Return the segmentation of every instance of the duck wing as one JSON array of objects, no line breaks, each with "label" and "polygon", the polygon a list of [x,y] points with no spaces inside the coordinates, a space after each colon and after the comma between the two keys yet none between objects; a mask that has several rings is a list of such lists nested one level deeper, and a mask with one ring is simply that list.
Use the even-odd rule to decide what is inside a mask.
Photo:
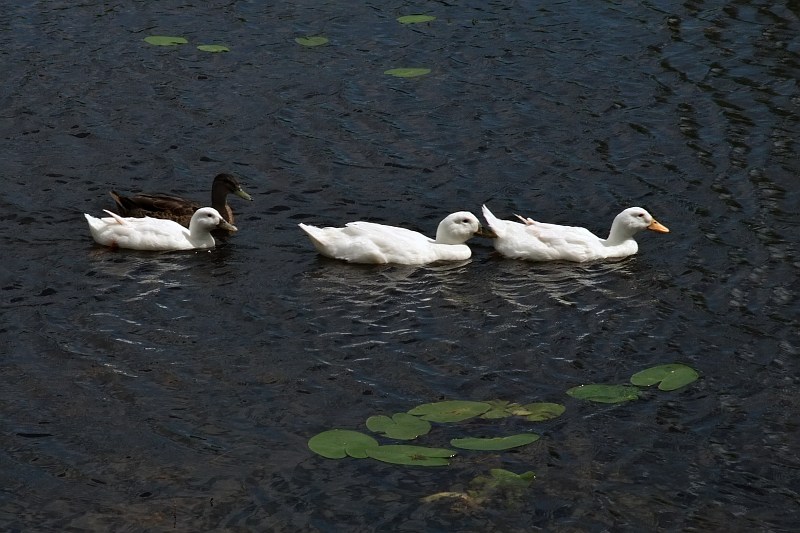
[{"label": "duck wing", "polygon": [[174,220],[183,225],[188,225],[192,215],[197,209],[201,207],[199,203],[182,197],[166,194],[139,194],[127,197],[111,190],[110,194],[117,205],[117,210],[125,217],[143,217],[147,216],[155,218]]},{"label": "duck wing", "polygon": [[431,239],[417,232],[403,228],[362,221],[348,223],[343,227],[329,227],[321,228],[304,224],[299,225],[309,236],[318,252],[327,257],[357,263],[383,264],[387,263],[410,264],[420,264],[439,260],[435,247],[451,245],[438,245]]},{"label": "duck wing", "polygon": [[537,222],[529,219],[523,219],[525,222],[524,229],[529,238],[535,240],[534,248],[548,259],[553,260],[557,259],[582,262],[590,259],[603,241],[586,228],[574,226],[566,226],[554,224]]}]

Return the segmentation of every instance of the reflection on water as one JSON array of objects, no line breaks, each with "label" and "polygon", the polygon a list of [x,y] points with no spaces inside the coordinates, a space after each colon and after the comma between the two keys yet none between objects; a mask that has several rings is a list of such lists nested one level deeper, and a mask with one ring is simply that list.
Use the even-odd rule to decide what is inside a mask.
[{"label": "reflection on water", "polygon": [[548,307],[554,304],[577,308],[581,311],[592,311],[595,301],[599,299],[621,300],[633,297],[629,292],[638,284],[635,279],[635,275],[629,265],[633,258],[621,261],[612,261],[586,265],[582,264],[557,263],[534,264],[517,261],[505,261],[497,263],[497,274],[493,277],[492,286],[493,292],[504,299],[508,304],[529,311],[532,305],[537,304]]},{"label": "reflection on water", "polygon": [[[396,23],[403,6],[387,3],[360,10],[348,2],[300,2],[180,6],[20,3],[7,9],[2,131],[4,187],[0,191],[0,296],[3,363],[0,465],[6,476],[0,518],[5,530],[517,531],[559,531],[746,530],[793,531],[798,523],[794,413],[798,350],[798,267],[797,117],[798,10],[790,3],[745,0],[733,3],[469,3],[428,5],[436,21],[412,27]],[[642,204],[673,231],[667,236],[641,237],[639,255],[617,262],[535,264],[498,258],[486,241],[475,240],[470,262],[413,268],[349,265],[319,258],[295,225],[302,220],[408,220],[427,233],[445,213],[488,203],[536,218],[606,231],[608,221],[625,206]],[[480,432],[538,431],[544,437],[534,445],[499,454],[461,454],[448,469],[400,468],[371,461],[321,459],[306,450],[308,436],[333,426],[363,430],[365,418],[444,398],[562,402],[565,416],[545,424],[471,423],[449,429]],[[81,215],[109,207],[108,189],[181,191],[198,198],[207,194],[207,177],[223,170],[240,173],[255,201],[237,208],[238,235],[212,251],[165,254],[114,252],[93,246]],[[700,370],[701,380],[679,392],[646,391],[641,401],[608,407],[575,401],[563,392],[582,383],[625,383],[634,371],[665,362],[684,362]],[[421,503],[428,494],[459,488],[494,467],[536,472],[537,480],[516,508],[498,502],[469,510]],[[141,38],[156,26],[191,41],[184,47],[150,47]],[[409,64],[431,67],[431,75],[411,80],[382,76],[385,69]],[[311,50],[293,40],[311,30],[330,37],[329,45]],[[195,45],[221,39],[232,48],[229,54],[203,54]],[[449,445],[444,427],[429,436],[435,445]]]},{"label": "reflection on water", "polygon": [[94,270],[104,277],[116,279],[121,283],[134,283],[140,286],[140,292],[125,301],[129,302],[158,296],[162,291],[181,287],[174,279],[169,279],[169,274],[189,268],[188,264],[177,254],[172,253],[156,254],[127,254],[121,255],[117,252],[102,250],[97,250],[92,252]]}]

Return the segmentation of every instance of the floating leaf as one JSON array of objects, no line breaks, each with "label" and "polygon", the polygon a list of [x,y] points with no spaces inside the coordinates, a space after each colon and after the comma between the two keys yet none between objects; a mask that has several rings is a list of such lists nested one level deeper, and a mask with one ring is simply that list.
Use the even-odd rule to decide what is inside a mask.
[{"label": "floating leaf", "polygon": [[512,410],[512,414],[519,416],[523,416],[530,421],[544,421],[559,417],[567,409],[563,405],[555,403],[539,402],[525,405],[516,410]]},{"label": "floating leaf", "polygon": [[406,78],[422,76],[430,73],[432,69],[424,68],[395,68],[384,71],[384,75],[385,74],[397,77]]},{"label": "floating leaf", "polygon": [[329,39],[323,36],[310,36],[308,37],[300,37],[295,39],[295,42],[303,46],[310,47],[314,47],[324,45],[328,43]]},{"label": "floating leaf", "polygon": [[449,442],[454,447],[471,450],[492,451],[504,450],[529,444],[538,440],[541,436],[533,433],[524,433],[505,437],[487,438],[469,438],[453,439]]},{"label": "floating leaf", "polygon": [[567,391],[567,395],[580,399],[588,400],[601,403],[618,403],[638,399],[641,392],[635,387],[620,385],[590,384],[572,388]]},{"label": "floating leaf", "polygon": [[214,53],[228,52],[231,50],[227,46],[221,45],[197,45],[197,49],[202,51]]},{"label": "floating leaf", "polygon": [[521,406],[519,404],[501,400],[492,400],[487,403],[491,406],[489,410],[481,415],[481,418],[488,419],[497,419],[512,416],[514,410]]},{"label": "floating leaf", "polygon": [[187,44],[188,42],[185,38],[172,36],[166,36],[155,35],[144,38],[144,41],[152,45],[159,46],[174,46],[183,44]]},{"label": "floating leaf", "polygon": [[369,417],[366,422],[367,427],[372,431],[377,433],[381,433],[390,438],[402,440],[410,440],[422,435],[427,434],[431,428],[431,424],[427,421],[406,413],[397,413],[391,417],[379,415]]},{"label": "floating leaf", "polygon": [[425,447],[408,445],[387,445],[364,449],[368,456],[374,459],[388,463],[397,464],[423,466],[446,466],[450,463],[448,459],[456,455],[455,451],[446,449]]},{"label": "floating leaf", "polygon": [[465,401],[455,400],[446,401],[424,404],[411,409],[408,413],[412,415],[420,416],[425,420],[442,423],[462,421],[483,414],[491,408],[490,404],[482,402]]},{"label": "floating leaf", "polygon": [[675,390],[695,381],[699,378],[699,374],[692,368],[686,365],[680,364],[665,364],[646,369],[635,374],[630,378],[630,382],[635,385],[642,386],[650,386],[660,382],[658,389],[665,391],[670,391]]},{"label": "floating leaf", "polygon": [[366,450],[371,448],[378,447],[378,442],[370,436],[359,432],[348,430],[334,429],[317,434],[308,441],[308,447],[316,453],[324,457],[332,459],[338,459],[349,456],[356,458],[367,458]]},{"label": "floating leaf", "polygon": [[430,22],[437,19],[435,16],[419,14],[414,15],[399,16],[396,20],[402,24],[414,24],[419,23]]}]

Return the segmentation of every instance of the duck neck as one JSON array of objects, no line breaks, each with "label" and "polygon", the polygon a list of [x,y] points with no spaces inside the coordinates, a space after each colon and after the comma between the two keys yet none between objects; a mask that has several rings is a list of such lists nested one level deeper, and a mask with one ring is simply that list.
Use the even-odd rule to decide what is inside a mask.
[{"label": "duck neck", "polygon": [[189,231],[189,239],[196,247],[213,247],[215,243],[214,239],[210,232],[206,228],[202,227],[198,224],[193,223],[194,222],[190,222]]},{"label": "duck neck", "polygon": [[629,228],[626,227],[616,218],[612,224],[606,244],[610,246],[613,246],[621,244],[632,239],[633,235]]},{"label": "duck neck", "polygon": [[228,222],[232,222],[227,217],[228,208],[227,201],[228,189],[225,183],[221,181],[214,181],[212,189],[211,207],[215,208]]},{"label": "duck neck", "polygon": [[457,244],[463,244],[463,241],[455,239],[445,230],[445,223],[444,221],[438,225],[436,235],[435,242],[439,244],[446,244],[450,245]]}]

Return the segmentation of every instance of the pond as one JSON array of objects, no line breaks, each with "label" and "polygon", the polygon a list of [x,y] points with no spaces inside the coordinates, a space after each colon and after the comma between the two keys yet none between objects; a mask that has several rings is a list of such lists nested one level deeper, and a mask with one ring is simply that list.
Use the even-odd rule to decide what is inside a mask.
[{"label": "pond", "polygon": [[[800,518],[798,471],[798,229],[800,8],[797,2],[462,2],[284,2],[93,2],[41,2],[7,7],[0,35],[4,59],[0,212],[3,371],[0,523],[5,531],[719,531],[793,531]],[[671,233],[638,235],[639,254],[615,261],[535,263],[501,258],[488,240],[472,239],[470,261],[417,267],[353,265],[320,257],[296,224],[338,225],[360,219],[408,227],[432,235],[442,216],[461,209],[479,213],[483,203],[502,219],[517,213],[542,221],[582,226],[604,236],[618,211],[633,205],[647,208]],[[415,444],[448,448],[450,439],[536,432],[539,440],[506,451],[459,451],[446,467],[401,466],[370,459],[327,459],[308,449],[309,438],[333,428],[371,433],[364,421],[444,400],[563,404],[563,415],[537,423],[519,417],[434,424]],[[203,200],[218,172],[235,172],[254,202],[231,198],[239,233],[211,251],[164,253],[112,251],[93,244],[83,216],[114,207],[108,192],[165,191]],[[627,384],[632,374],[668,362],[689,365],[701,378],[673,392],[644,387],[638,400],[606,405],[571,397],[565,391],[584,384]],[[462,497],[496,469],[537,476],[524,486],[471,500]],[[159,47],[143,40],[154,35],[183,37],[187,44]],[[397,68],[427,69],[406,79],[384,73]],[[436,19],[403,25],[398,16],[428,14]],[[228,52],[206,52],[201,45],[224,45]]]}]

